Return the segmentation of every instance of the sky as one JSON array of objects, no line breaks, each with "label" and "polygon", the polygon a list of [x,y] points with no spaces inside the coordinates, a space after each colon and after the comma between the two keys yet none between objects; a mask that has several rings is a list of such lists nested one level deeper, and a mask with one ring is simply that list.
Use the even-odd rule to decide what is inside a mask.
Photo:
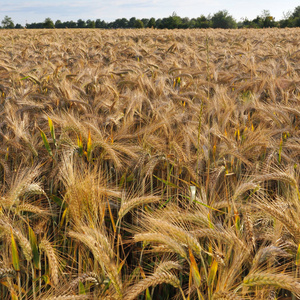
[{"label": "sky", "polygon": [[0,21],[7,15],[11,17],[14,22],[23,25],[27,23],[42,22],[49,16],[55,23],[56,20],[67,21],[82,19],[85,20],[89,19],[93,20],[100,19],[109,22],[124,17],[128,19],[132,17],[140,18],[162,18],[170,16],[174,12],[181,17],[197,18],[201,15],[207,16],[215,13],[221,10],[226,10],[238,21],[246,17],[250,20],[261,14],[263,10],[269,10],[275,20],[279,20],[283,18],[283,14],[293,10],[300,5],[299,0],[291,0],[287,1],[279,0],[215,0],[115,0],[54,0],[48,1],[42,0],[28,1],[12,0],[1,0],[0,11]]}]

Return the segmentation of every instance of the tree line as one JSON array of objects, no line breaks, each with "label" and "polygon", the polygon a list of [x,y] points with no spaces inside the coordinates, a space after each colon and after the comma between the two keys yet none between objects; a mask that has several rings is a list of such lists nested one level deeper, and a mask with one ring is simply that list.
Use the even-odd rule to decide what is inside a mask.
[{"label": "tree line", "polygon": [[[215,14],[206,16],[202,15],[199,17],[191,19],[187,17],[182,18],[175,13],[166,18],[161,18],[157,19],[153,18],[146,18],[138,19],[134,17],[130,18],[129,20],[125,18],[119,18],[112,22],[107,22],[101,19],[91,20],[92,19],[84,20],[80,19],[76,21],[67,21],[63,22],[60,20],[53,22],[50,18],[46,18],[44,22],[36,23],[27,23],[25,27],[29,29],[34,28],[100,28],[104,29],[127,28],[148,28],[169,29],[182,28],[180,29],[195,28],[223,28],[227,29],[234,28],[260,28],[277,27],[281,28],[290,27],[300,27],[300,6],[297,6],[293,12],[287,12],[282,19],[277,22],[268,10],[264,10],[261,15],[252,20],[245,18],[238,22],[225,10],[217,12]],[[0,28],[11,29],[25,28],[20,24],[14,24],[13,20],[9,17],[5,16],[1,23]]]}]

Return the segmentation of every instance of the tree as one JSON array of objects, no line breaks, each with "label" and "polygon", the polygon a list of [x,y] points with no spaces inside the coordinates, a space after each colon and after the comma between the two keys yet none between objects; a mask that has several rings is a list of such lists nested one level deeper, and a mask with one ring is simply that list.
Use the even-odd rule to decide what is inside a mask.
[{"label": "tree", "polygon": [[63,28],[63,22],[62,24],[61,20],[57,20],[55,23],[55,28]]},{"label": "tree", "polygon": [[29,23],[31,24],[26,23],[26,28],[31,29],[40,28],[44,28],[43,23]]},{"label": "tree", "polygon": [[295,18],[300,17],[300,6],[297,6],[294,10],[293,14],[292,12],[292,17]]},{"label": "tree", "polygon": [[215,13],[211,19],[213,28],[226,28],[224,29],[232,28],[236,28],[237,26],[236,22],[231,15],[228,14],[228,11],[224,10],[216,13]]},{"label": "tree", "polygon": [[300,27],[300,17],[298,17],[294,19],[293,23],[294,27]]},{"label": "tree", "polygon": [[196,28],[196,19],[194,18],[193,17],[190,21],[190,28]]},{"label": "tree", "polygon": [[186,28],[190,28],[191,26],[191,22],[189,18],[187,17],[185,17],[181,19],[181,23],[180,27],[186,29]]},{"label": "tree", "polygon": [[242,21],[237,24],[238,26],[238,28],[256,28],[258,27],[257,23],[256,23],[253,21],[248,20],[247,16],[246,18],[242,18]]},{"label": "tree", "polygon": [[46,28],[55,28],[55,26],[52,20],[50,19],[52,18],[46,18],[43,24],[43,27]]},{"label": "tree", "polygon": [[276,23],[274,17],[272,16],[271,15],[269,10],[263,10],[261,17],[262,21],[262,27],[268,28],[266,27],[275,27],[276,25]]},{"label": "tree", "polygon": [[181,18],[174,12],[173,13],[169,18],[168,16],[166,26],[169,30],[170,29],[179,28],[181,26],[182,22]]},{"label": "tree", "polygon": [[77,27],[80,28],[85,28],[86,26],[86,22],[84,20],[80,19],[77,21]]},{"label": "tree", "polygon": [[144,28],[144,23],[139,19],[137,19],[134,24],[134,28]]},{"label": "tree", "polygon": [[144,26],[144,27],[148,27],[149,19],[147,18],[142,18],[141,21],[143,22]]},{"label": "tree", "polygon": [[256,18],[252,20],[252,22],[254,26],[254,28],[259,28],[263,27],[263,19],[259,16],[256,17]]},{"label": "tree", "polygon": [[210,28],[212,26],[210,18],[210,16],[208,17],[204,17],[206,16],[202,15],[196,19],[195,22],[195,27],[198,28]]},{"label": "tree", "polygon": [[128,26],[130,28],[134,28],[135,22],[136,22],[136,18],[134,17],[133,17],[129,19]]},{"label": "tree", "polygon": [[127,19],[125,18],[120,18],[118,19],[117,19],[113,22],[111,23],[111,27],[114,28],[128,28],[128,24],[129,24]]},{"label": "tree", "polygon": [[160,17],[159,20],[158,18],[155,22],[156,24],[156,28],[161,28],[163,21]]},{"label": "tree", "polygon": [[125,18],[121,18],[123,19],[117,19],[118,22],[117,27],[118,28],[128,28],[128,20]]},{"label": "tree", "polygon": [[98,28],[107,28],[107,25],[105,21],[103,20],[97,19],[95,23],[95,27]]},{"label": "tree", "polygon": [[11,18],[6,15],[2,21],[1,23],[2,23],[3,28],[8,29],[12,29],[14,28],[14,24]]},{"label": "tree", "polygon": [[93,21],[89,19],[86,21],[86,27],[89,28],[95,28],[96,24],[95,26],[95,21]]},{"label": "tree", "polygon": [[71,28],[76,28],[77,24],[77,23],[72,20],[71,21],[67,21],[63,23],[64,25],[64,27]]},{"label": "tree", "polygon": [[156,26],[155,18],[152,17],[149,21],[147,27],[151,28],[155,28]]},{"label": "tree", "polygon": [[15,27],[16,29],[20,29],[24,28],[21,24],[17,23]]}]

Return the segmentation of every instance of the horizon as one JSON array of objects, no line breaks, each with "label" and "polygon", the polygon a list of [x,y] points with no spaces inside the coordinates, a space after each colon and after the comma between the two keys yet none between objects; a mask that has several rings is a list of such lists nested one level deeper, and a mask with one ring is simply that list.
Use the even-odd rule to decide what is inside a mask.
[{"label": "horizon", "polygon": [[207,0],[196,1],[192,0],[187,0],[183,3],[178,0],[167,0],[160,4],[157,0],[129,1],[117,0],[100,2],[95,0],[86,2],[81,0],[71,2],[70,0],[60,1],[54,0],[50,3],[46,3],[41,1],[29,1],[25,3],[19,0],[5,1],[2,6],[0,17],[2,21],[7,14],[14,22],[22,25],[43,22],[47,17],[54,21],[61,20],[62,22],[69,21],[86,20],[90,19],[93,20],[100,19],[106,22],[112,22],[123,17],[129,20],[132,16],[138,19],[154,17],[156,19],[169,17],[174,12],[181,17],[196,18],[202,15],[207,16],[212,15],[218,11],[225,10],[238,22],[245,18],[252,20],[261,15],[264,10],[270,11],[270,15],[274,17],[276,21],[283,19],[285,13],[292,12],[299,5],[298,1],[292,0],[283,8],[282,2],[269,0],[263,1],[253,0],[251,3],[247,1],[230,0],[225,3],[218,0],[209,1]]}]

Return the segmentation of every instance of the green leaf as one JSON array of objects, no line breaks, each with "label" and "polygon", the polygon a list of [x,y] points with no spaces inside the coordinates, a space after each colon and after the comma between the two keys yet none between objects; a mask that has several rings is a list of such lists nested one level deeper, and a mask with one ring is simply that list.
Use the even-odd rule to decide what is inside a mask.
[{"label": "green leaf", "polygon": [[11,299],[14,300],[18,300],[19,299],[16,293],[12,290],[11,291]]},{"label": "green leaf", "polygon": [[223,213],[225,212],[220,210],[219,210],[212,207],[197,200],[192,201],[195,202],[210,209]]},{"label": "green leaf", "polygon": [[68,216],[67,218],[68,214],[68,208],[66,208],[63,213],[61,219],[59,227],[60,225],[60,229],[63,225],[66,220],[66,225],[68,221]]},{"label": "green leaf", "polygon": [[149,288],[147,288],[146,291],[146,295],[145,299],[148,300],[152,300],[152,298],[150,294]]},{"label": "green leaf", "polygon": [[77,135],[78,150],[78,151],[80,158],[83,154],[84,153],[83,148],[82,138],[81,133],[79,137]]},{"label": "green leaf", "polygon": [[29,79],[30,80],[35,84],[39,84],[40,86],[40,83],[38,79],[31,75],[27,75],[29,76],[26,76],[22,78],[20,78],[21,82],[23,80]]},{"label": "green leaf", "polygon": [[79,294],[81,295],[85,295],[86,293],[85,288],[82,282],[79,282]]},{"label": "green leaf", "polygon": [[33,263],[35,268],[38,269],[39,269],[39,253],[38,249],[37,240],[34,232],[28,224],[29,238],[30,244],[32,249],[33,257]]},{"label": "green leaf", "polygon": [[218,262],[215,260],[214,260],[211,266],[210,271],[208,277],[208,285],[210,288],[213,283],[218,269]]},{"label": "green leaf", "polygon": [[13,266],[15,270],[16,271],[20,271],[20,267],[19,256],[17,247],[12,231],[11,234],[11,246],[12,254]]},{"label": "green leaf", "polygon": [[193,254],[191,250],[189,248],[190,265],[190,270],[193,277],[195,283],[197,287],[200,287],[201,285],[201,276],[199,271],[198,266],[195,259]]},{"label": "green leaf", "polygon": [[68,206],[66,202],[60,198],[54,195],[51,195],[50,198],[59,206],[63,209],[65,210],[67,207]]},{"label": "green leaf", "polygon": [[295,262],[296,266],[299,266],[300,264],[300,245],[299,243],[298,249],[296,255],[296,261]]},{"label": "green leaf", "polygon": [[179,188],[180,187],[174,184],[169,181],[156,177],[158,176],[153,175],[153,177],[154,177],[158,180],[162,182],[168,186],[175,188]]},{"label": "green leaf", "polygon": [[40,129],[41,135],[45,146],[50,156],[53,157],[53,156],[50,145],[49,144],[48,140],[44,132]]},{"label": "green leaf", "polygon": [[45,275],[41,276],[41,277],[36,279],[36,281],[40,279],[40,278],[44,281],[46,285],[50,285],[51,284],[49,275]]},{"label": "green leaf", "polygon": [[235,226],[238,231],[240,231],[241,226],[240,223],[240,218],[237,211],[236,213],[235,211]]},{"label": "green leaf", "polygon": [[26,76],[22,78],[19,80],[24,80],[29,78],[31,76]]},{"label": "green leaf", "polygon": [[122,187],[122,186],[126,180],[126,171],[122,176],[120,180],[119,186]]},{"label": "green leaf", "polygon": [[7,147],[7,151],[5,155],[5,161],[8,161],[9,155],[9,147]]},{"label": "green leaf", "polygon": [[55,132],[52,120],[48,117],[48,121],[51,135],[52,138],[55,146],[56,146]]},{"label": "green leaf", "polygon": [[159,208],[161,209],[167,205],[168,203],[172,198],[172,196],[170,197],[162,204],[161,204]]},{"label": "green leaf", "polygon": [[92,146],[91,136],[90,129],[88,134],[87,149],[87,160],[89,161],[91,160]]}]

